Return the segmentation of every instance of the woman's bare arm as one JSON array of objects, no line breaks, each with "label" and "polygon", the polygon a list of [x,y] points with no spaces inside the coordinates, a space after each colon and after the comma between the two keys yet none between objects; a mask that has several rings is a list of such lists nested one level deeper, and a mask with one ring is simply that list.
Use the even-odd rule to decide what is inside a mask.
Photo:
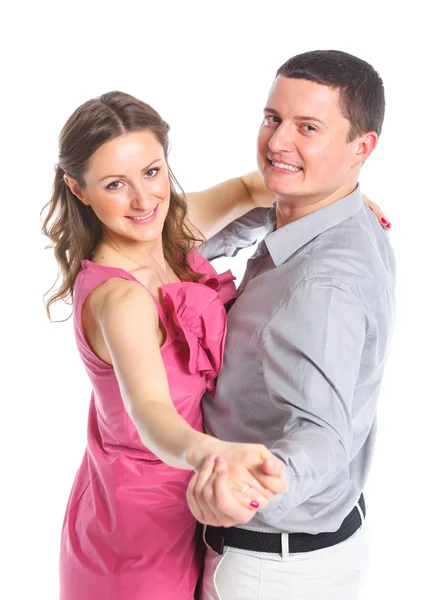
[{"label": "woman's bare arm", "polygon": [[[208,240],[229,224],[255,208],[262,207],[270,208],[275,200],[275,194],[269,191],[264,185],[260,172],[256,170],[245,175],[225,181],[203,191],[186,193],[188,221]],[[382,227],[386,229],[390,229],[390,224],[380,207],[371,201],[363,194],[363,200],[374,212]]]},{"label": "woman's bare arm", "polygon": [[160,349],[159,318],[153,299],[147,290],[136,282],[122,279],[112,279],[95,289],[87,300],[87,310],[98,327],[105,342],[109,361],[113,365],[123,401],[144,445],[163,461],[171,466],[186,469],[198,469],[209,455],[225,456],[232,477],[240,489],[245,485],[250,485],[262,505],[276,493],[285,489],[280,477],[269,477],[263,472],[262,465],[264,458],[271,455],[265,446],[258,444],[240,444],[222,441],[193,429],[177,412],[171,399],[167,376]]},{"label": "woman's bare arm", "polygon": [[194,430],[177,412],[171,400],[166,372],[160,350],[159,321],[157,310],[152,298],[145,288],[132,281],[114,279],[105,283],[103,289],[97,290],[99,296],[92,299],[92,312],[99,326],[116,374],[124,404],[137,429],[143,443],[147,447],[166,463],[172,466],[185,469],[196,468],[201,464],[207,455],[217,451],[219,443],[216,439]]},{"label": "woman's bare arm", "polygon": [[187,193],[186,198],[188,210],[188,220],[195,227],[208,239],[212,237],[230,223],[257,207],[271,207],[276,196],[265,187],[259,171],[254,171],[245,175],[225,181],[217,185],[202,191]]}]

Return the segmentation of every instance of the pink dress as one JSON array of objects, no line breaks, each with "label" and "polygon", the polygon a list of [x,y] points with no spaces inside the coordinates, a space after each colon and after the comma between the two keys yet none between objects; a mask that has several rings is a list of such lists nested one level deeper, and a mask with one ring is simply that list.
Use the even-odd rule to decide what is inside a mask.
[{"label": "pink dress", "polygon": [[[87,343],[82,330],[81,311],[84,300],[95,287],[111,278],[135,279],[131,274],[121,269],[102,266],[85,260],[75,283],[74,326],[78,348],[93,387],[89,411],[87,448],[73,486],[66,512],[62,533],[60,563],[60,600],[192,600],[201,564],[201,554],[196,545],[196,523],[186,503],[186,491],[192,472],[167,466],[142,444],[136,429],[125,409],[113,368],[96,356]],[[199,283],[183,282],[165,285],[162,289],[164,307],[155,299],[159,316],[166,330],[167,338],[161,350],[169,382],[171,396],[177,411],[195,429],[202,431],[201,398],[206,389],[213,389],[216,377],[221,367],[226,330],[226,313],[223,304],[236,296],[232,273],[228,272],[219,276],[205,259],[193,252],[190,257],[191,267],[206,275]]]}]

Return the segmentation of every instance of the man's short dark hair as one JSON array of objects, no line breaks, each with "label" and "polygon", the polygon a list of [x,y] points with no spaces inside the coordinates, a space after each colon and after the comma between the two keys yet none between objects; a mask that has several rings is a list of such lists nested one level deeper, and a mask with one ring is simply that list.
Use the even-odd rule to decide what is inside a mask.
[{"label": "man's short dark hair", "polygon": [[373,130],[380,136],[384,117],[385,102],[383,82],[376,70],[367,62],[357,57],[338,50],[316,50],[297,55],[291,58],[278,69],[277,76],[296,79],[304,79],[339,90],[340,98],[340,108],[343,114],[351,123],[348,141],[353,141],[357,136]]}]

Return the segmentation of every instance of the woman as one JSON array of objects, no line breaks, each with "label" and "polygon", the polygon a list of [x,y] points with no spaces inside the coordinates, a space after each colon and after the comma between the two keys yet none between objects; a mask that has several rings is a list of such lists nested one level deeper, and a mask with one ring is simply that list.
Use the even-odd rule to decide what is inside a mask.
[{"label": "woman", "polygon": [[[200,567],[195,538],[195,522],[186,504],[186,489],[193,471],[206,461],[210,469],[218,455],[218,469],[226,478],[226,460],[231,474],[230,482],[247,520],[285,486],[281,478],[264,476],[261,466],[263,458],[272,456],[263,445],[225,443],[202,433],[200,401],[205,390],[212,389],[222,360],[226,320],[223,304],[236,296],[231,273],[220,275],[192,248],[199,240],[185,224],[185,200],[174,189],[174,179],[167,164],[168,126],[152,108],[128,95],[115,91],[85,103],[74,112],[62,130],[53,192],[43,230],[51,239],[62,276],[60,287],[48,300],[47,311],[56,300],[73,300],[76,342],[93,387],[89,416],[87,449],[71,493],[63,526],[61,552],[61,600],[132,599],[137,598],[192,600]],[[233,219],[254,206],[251,195],[233,211],[224,207],[220,212],[219,229],[225,224],[227,211]],[[227,185],[232,196],[237,193],[235,182]]]}]

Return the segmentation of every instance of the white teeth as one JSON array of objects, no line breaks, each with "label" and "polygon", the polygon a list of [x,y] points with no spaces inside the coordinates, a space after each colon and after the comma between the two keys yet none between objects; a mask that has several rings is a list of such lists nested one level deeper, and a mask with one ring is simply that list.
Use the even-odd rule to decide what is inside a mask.
[{"label": "white teeth", "polygon": [[274,166],[280,168],[291,171],[299,171],[302,170],[298,167],[293,166],[288,164],[280,163],[273,161],[271,161]]},{"label": "white teeth", "polygon": [[149,214],[144,217],[128,217],[131,218],[133,220],[146,220],[152,216],[154,214],[155,210],[154,208]]}]

